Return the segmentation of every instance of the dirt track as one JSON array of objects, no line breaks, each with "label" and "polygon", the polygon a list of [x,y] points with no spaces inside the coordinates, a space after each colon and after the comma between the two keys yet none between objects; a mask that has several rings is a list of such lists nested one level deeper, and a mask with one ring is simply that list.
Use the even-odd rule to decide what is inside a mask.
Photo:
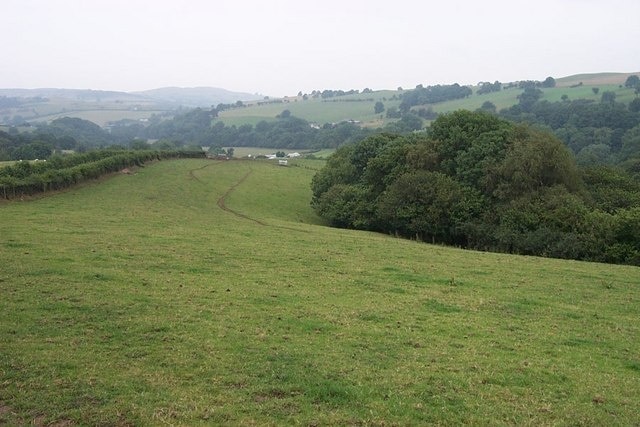
[{"label": "dirt track", "polygon": [[[242,218],[262,226],[270,226],[269,224],[234,210],[226,206],[226,198],[239,186],[253,173],[253,169],[249,168],[249,171],[227,190],[222,196],[218,198],[217,203],[218,207],[225,211],[230,213],[240,218]],[[191,178],[205,185],[206,183],[198,178],[195,174],[196,171],[209,167],[221,164],[225,162],[218,162],[210,164],[188,171]],[[302,230],[297,228],[282,226],[276,226],[274,227],[300,232],[309,232],[306,230]]]},{"label": "dirt track", "polygon": [[233,185],[218,199],[217,204],[223,211],[229,212],[237,216],[251,221],[263,226],[267,226],[267,224],[259,220],[250,217],[234,210],[226,206],[225,201],[226,197],[229,195],[241,184],[250,176],[254,169],[250,169],[242,178]]}]

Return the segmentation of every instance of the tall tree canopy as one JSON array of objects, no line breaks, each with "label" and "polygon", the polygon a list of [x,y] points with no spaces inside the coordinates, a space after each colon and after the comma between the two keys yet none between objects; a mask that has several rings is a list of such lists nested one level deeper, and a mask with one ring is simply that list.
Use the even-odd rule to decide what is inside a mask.
[{"label": "tall tree canopy", "polygon": [[[595,172],[590,175],[591,181],[585,182],[571,152],[551,132],[512,123],[485,112],[458,111],[443,115],[433,122],[427,133],[406,135],[382,134],[372,136],[356,144],[340,148],[314,177],[312,183],[313,197],[312,204],[319,214],[333,226],[380,231],[428,241],[459,245],[465,247],[559,257],[640,264],[640,241],[625,239],[623,244],[614,237],[637,220],[638,201],[636,181],[622,170],[617,170],[610,180],[595,188]],[[627,189],[610,202],[609,210],[599,210],[593,198],[602,196],[621,182],[625,182]],[[598,172],[607,176],[611,173],[606,169]]]}]

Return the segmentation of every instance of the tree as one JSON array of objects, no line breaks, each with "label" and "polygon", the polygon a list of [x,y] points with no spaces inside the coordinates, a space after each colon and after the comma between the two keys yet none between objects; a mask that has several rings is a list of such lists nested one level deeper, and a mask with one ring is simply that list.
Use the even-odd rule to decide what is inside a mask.
[{"label": "tree", "polygon": [[495,81],[493,84],[488,82],[484,82],[479,85],[480,86],[476,93],[480,95],[487,93],[496,92],[502,90],[502,85],[499,81]]},{"label": "tree", "polygon": [[380,199],[378,207],[381,219],[390,231],[394,231],[408,237],[416,237],[422,240],[427,240],[451,243],[462,243],[464,226],[477,214],[481,206],[480,197],[468,189],[464,188],[452,178],[438,172],[418,171],[412,171],[401,176],[391,184]]},{"label": "tree", "polygon": [[287,118],[291,117],[291,113],[290,110],[286,109],[276,117],[279,118]]},{"label": "tree", "polygon": [[377,103],[376,101],[374,108],[374,112],[375,114],[379,114],[383,112],[385,109],[384,105],[382,102],[378,101]]},{"label": "tree", "polygon": [[597,87],[592,87],[592,92],[596,95],[598,94],[600,89]]},{"label": "tree", "polygon": [[388,124],[386,128],[389,132],[403,133],[415,131],[422,129],[423,123],[422,119],[416,115],[409,113],[405,113],[401,119],[393,123]]},{"label": "tree", "polygon": [[615,101],[616,97],[616,93],[612,91],[604,91],[602,94],[601,98],[601,102],[604,103],[613,104]]},{"label": "tree", "polygon": [[582,149],[576,156],[576,160],[579,165],[584,166],[599,165],[603,165],[609,163],[610,159],[611,151],[610,146],[605,144],[592,144]]},{"label": "tree", "polygon": [[45,143],[41,142],[33,142],[19,147],[14,150],[11,156],[13,160],[20,160],[47,159],[52,154],[52,150],[51,146]]},{"label": "tree", "polygon": [[629,159],[635,157],[640,157],[640,125],[630,129],[626,132],[621,139],[622,145],[619,154],[621,160]]},{"label": "tree", "polygon": [[135,140],[130,141],[129,146],[131,149],[136,150],[146,150],[150,148],[148,143],[146,141],[138,139],[133,139]]},{"label": "tree", "polygon": [[633,112],[640,112],[640,98],[636,97],[629,103],[629,110]]},{"label": "tree", "polygon": [[234,151],[236,150],[232,147],[229,147],[226,151],[228,157],[231,158],[234,156]]},{"label": "tree", "polygon": [[515,139],[509,146],[504,160],[497,170],[500,183],[497,186],[494,195],[502,199],[512,199],[517,196],[537,191],[545,187],[550,187],[558,185],[564,186],[568,191],[573,192],[580,190],[582,184],[577,166],[571,152],[555,136],[548,132],[536,130],[526,127],[520,127],[515,130]]},{"label": "tree", "polygon": [[523,111],[527,112],[531,111],[534,104],[542,97],[543,93],[542,91],[534,87],[526,87],[522,94],[518,95],[519,102],[519,106],[521,107]]},{"label": "tree", "polygon": [[548,77],[542,82],[541,86],[545,88],[552,88],[556,86],[556,82],[554,78],[552,77]]},{"label": "tree", "polygon": [[491,113],[495,113],[497,112],[497,108],[495,104],[493,102],[489,101],[485,101],[480,108],[481,111],[485,111]]},{"label": "tree", "polygon": [[[554,108],[552,103],[540,102],[540,109],[547,109],[556,115],[571,107],[571,114],[581,115],[580,109],[586,105],[596,121],[603,116],[611,116],[597,126],[566,129],[581,133],[584,140],[576,145],[583,164],[600,164],[628,156],[619,170],[599,170],[582,174],[571,152],[548,131],[511,123],[485,112],[458,111],[442,115],[431,124],[429,131],[402,135],[384,134],[374,135],[358,143],[339,148],[312,180],[312,207],[333,225],[395,233],[402,236],[451,244],[472,248],[597,261],[640,263],[640,239],[637,232],[640,221],[640,160],[638,138],[640,126],[624,134],[619,133],[622,128],[605,125],[615,116],[633,114],[621,104],[577,103],[558,103],[563,109]],[[614,141],[622,138],[622,149],[618,154]]]},{"label": "tree", "polygon": [[403,115],[402,114],[396,107],[389,107],[391,108],[387,109],[386,117],[389,118],[399,118]]},{"label": "tree", "polygon": [[629,75],[625,82],[625,87],[630,88],[635,88],[639,86],[640,86],[640,78],[636,75]]},{"label": "tree", "polygon": [[367,192],[365,188],[359,185],[343,184],[337,184],[332,186],[329,190],[320,195],[314,204],[314,206],[319,215],[328,220],[332,226],[347,228],[365,229],[370,228],[371,222],[374,218],[372,210],[368,205],[367,200]]}]

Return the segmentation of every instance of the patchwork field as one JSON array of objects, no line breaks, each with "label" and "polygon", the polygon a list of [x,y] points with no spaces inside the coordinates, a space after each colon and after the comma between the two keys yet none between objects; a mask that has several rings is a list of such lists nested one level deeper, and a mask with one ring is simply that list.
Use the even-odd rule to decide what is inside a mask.
[{"label": "patchwork field", "polygon": [[[386,110],[381,114],[374,114],[375,102],[382,101],[386,109],[400,106],[402,91],[381,90],[370,93],[349,95],[325,99],[311,98],[304,100],[300,97],[287,98],[284,103],[279,103],[258,105],[257,103],[250,104],[246,107],[224,111],[220,115],[220,119],[227,125],[255,124],[262,120],[275,120],[276,116],[286,109],[290,110],[291,114],[309,121],[323,124],[353,119],[360,121],[362,126],[376,128],[397,120],[386,118]],[[633,89],[622,87],[626,79],[631,74],[617,73],[602,73],[577,75],[558,79],[556,87],[542,89],[542,99],[551,102],[560,101],[565,94],[569,100],[585,99],[599,102],[604,91],[616,92],[616,102],[628,103],[636,97]],[[473,87],[474,94],[466,98],[416,107],[417,108],[430,108],[437,113],[445,113],[461,109],[474,110],[478,109],[488,100],[499,110],[519,103],[518,97],[524,90],[515,87],[481,95],[476,94],[478,87]],[[598,89],[596,94],[594,88]]]},{"label": "patchwork field", "polygon": [[309,207],[311,178],[322,161],[290,160],[288,168],[260,161],[177,160],[161,162],[59,194],[28,201],[0,202],[0,425],[282,425],[413,425],[436,424],[510,425],[637,425],[640,421],[640,268],[464,251],[403,240],[379,234],[325,228]]}]

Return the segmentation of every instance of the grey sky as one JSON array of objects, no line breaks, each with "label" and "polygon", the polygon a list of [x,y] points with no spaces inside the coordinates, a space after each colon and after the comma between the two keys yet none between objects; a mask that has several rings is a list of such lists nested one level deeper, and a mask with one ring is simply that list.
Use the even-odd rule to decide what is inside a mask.
[{"label": "grey sky", "polygon": [[1,0],[0,36],[3,60],[0,69],[0,88],[60,87],[134,91],[166,86],[209,86],[279,96],[321,89],[391,89],[441,83],[475,84],[480,81],[535,79],[601,71],[640,72],[640,53],[637,44],[640,39],[640,0],[453,1],[365,0],[220,0]]}]

